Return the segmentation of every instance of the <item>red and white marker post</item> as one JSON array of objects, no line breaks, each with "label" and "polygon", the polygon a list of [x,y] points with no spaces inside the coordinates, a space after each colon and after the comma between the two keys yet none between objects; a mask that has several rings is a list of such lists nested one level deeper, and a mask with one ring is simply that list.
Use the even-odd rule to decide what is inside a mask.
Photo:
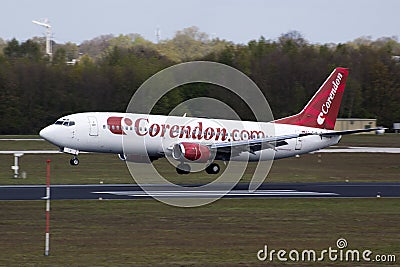
[{"label": "red and white marker post", "polygon": [[46,198],[45,196],[46,202],[46,221],[45,240],[45,256],[47,256],[49,255],[50,243],[50,164],[51,160],[48,159],[46,162],[47,164],[46,184]]}]

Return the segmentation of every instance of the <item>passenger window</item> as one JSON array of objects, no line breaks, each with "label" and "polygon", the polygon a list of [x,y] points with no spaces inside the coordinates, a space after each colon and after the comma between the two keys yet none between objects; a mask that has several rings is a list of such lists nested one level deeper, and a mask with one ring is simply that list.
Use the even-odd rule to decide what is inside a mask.
[{"label": "passenger window", "polygon": [[68,126],[69,122],[68,121],[64,121],[63,124],[64,126]]},{"label": "passenger window", "polygon": [[71,126],[75,125],[75,122],[74,121],[70,121],[69,124],[69,126]]}]

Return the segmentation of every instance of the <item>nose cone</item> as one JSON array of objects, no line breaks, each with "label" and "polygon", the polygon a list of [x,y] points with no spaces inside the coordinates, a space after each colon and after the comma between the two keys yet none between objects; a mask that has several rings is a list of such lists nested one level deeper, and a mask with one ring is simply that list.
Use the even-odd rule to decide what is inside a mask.
[{"label": "nose cone", "polygon": [[55,131],[53,124],[42,129],[39,133],[40,137],[41,137],[47,141],[52,142],[50,143],[55,143],[56,134]]},{"label": "nose cone", "polygon": [[44,128],[39,132],[40,137],[41,137],[46,140],[47,140],[47,139],[49,135],[49,126]]}]

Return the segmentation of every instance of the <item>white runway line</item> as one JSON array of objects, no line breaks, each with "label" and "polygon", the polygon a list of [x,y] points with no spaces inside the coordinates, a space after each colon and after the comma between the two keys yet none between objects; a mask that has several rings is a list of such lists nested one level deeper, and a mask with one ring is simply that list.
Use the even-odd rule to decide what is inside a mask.
[{"label": "white runway line", "polygon": [[12,154],[16,153],[31,154],[56,154],[63,153],[57,150],[32,150],[14,151],[10,150],[8,151],[0,151],[0,154]]},{"label": "white runway line", "polygon": [[[12,154],[16,153],[29,154],[60,154],[64,153],[58,150],[14,150],[9,150],[7,151],[0,151],[0,154]],[[79,154],[87,154],[91,152],[87,152],[81,151],[83,152],[79,152]]]},{"label": "white runway line", "polygon": [[[253,192],[250,192],[246,190],[234,190],[229,192],[225,194],[225,191],[195,191],[197,190],[190,191],[153,191],[149,192],[152,196],[163,197],[212,197],[221,195],[232,196],[336,196],[339,194],[333,193],[328,193],[307,191],[285,190],[261,190]],[[91,192],[94,194],[109,194],[119,196],[144,197],[149,197],[150,195],[148,193],[140,191],[106,191],[102,192],[101,191],[97,192]]]},{"label": "white runway line", "polygon": [[310,153],[400,153],[400,148],[386,147],[349,147],[347,148],[339,148],[323,149]]},{"label": "white runway line", "polygon": [[19,138],[21,139],[15,138],[0,138],[0,141],[45,141],[44,139],[38,138]]}]

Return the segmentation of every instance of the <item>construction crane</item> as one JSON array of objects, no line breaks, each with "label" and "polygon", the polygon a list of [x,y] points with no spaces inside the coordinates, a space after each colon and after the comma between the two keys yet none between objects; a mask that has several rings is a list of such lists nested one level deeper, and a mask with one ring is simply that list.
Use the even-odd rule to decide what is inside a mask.
[{"label": "construction crane", "polygon": [[52,56],[52,52],[51,37],[51,26],[49,23],[48,19],[45,19],[41,20],[33,20],[32,23],[33,23],[46,28],[46,53],[50,58],[51,60]]}]

